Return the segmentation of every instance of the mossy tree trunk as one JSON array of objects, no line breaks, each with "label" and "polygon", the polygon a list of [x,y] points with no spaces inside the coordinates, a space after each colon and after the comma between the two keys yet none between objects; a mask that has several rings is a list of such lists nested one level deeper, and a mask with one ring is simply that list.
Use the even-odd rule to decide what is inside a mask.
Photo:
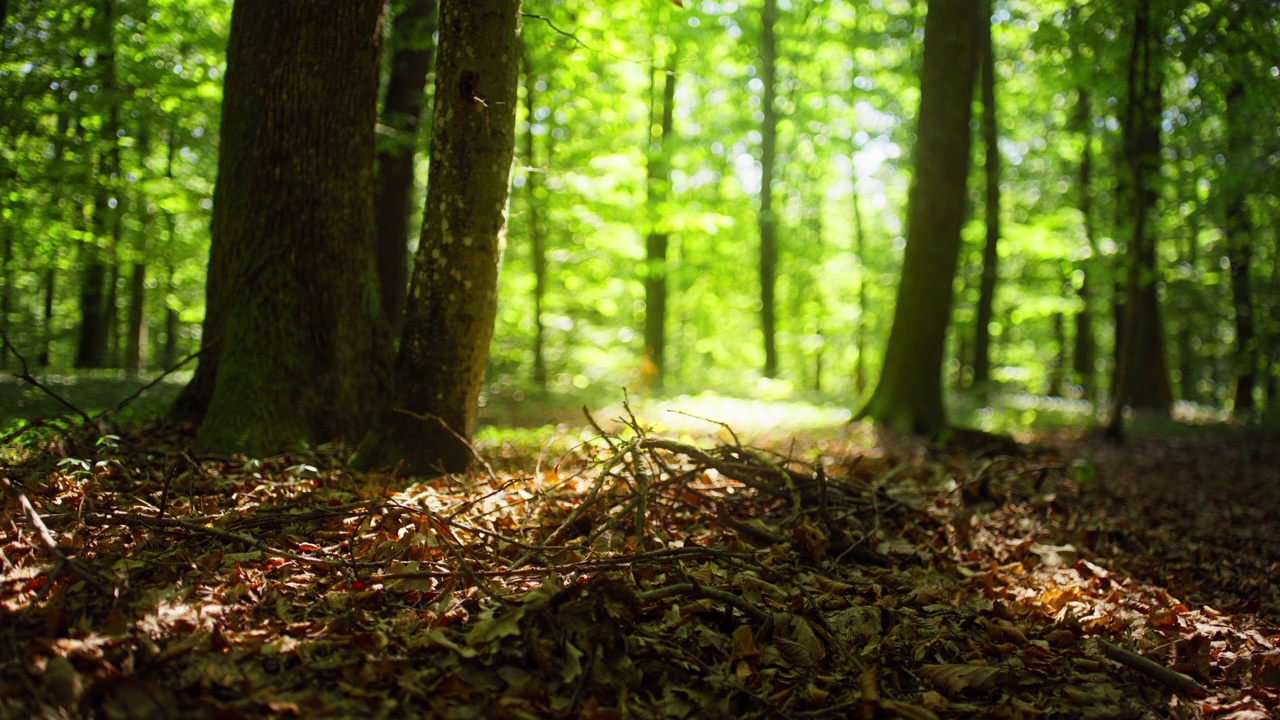
[{"label": "mossy tree trunk", "polygon": [[383,102],[382,121],[386,134],[379,138],[377,149],[377,172],[375,188],[375,209],[377,221],[377,262],[382,308],[393,336],[398,336],[403,316],[408,280],[408,249],[409,221],[414,185],[414,169],[419,127],[425,101],[426,81],[434,59],[437,4],[435,0],[402,0],[393,4],[394,12],[390,37],[391,65]]},{"label": "mossy tree trunk", "polygon": [[907,239],[895,312],[880,379],[861,416],[872,418],[900,433],[934,434],[946,427],[941,374],[946,332],[950,316],[953,284],[961,240],[960,233],[966,212],[966,181],[970,164],[970,118],[976,60],[974,23],[979,21],[978,0],[930,0],[926,21],[920,107],[914,159],[915,171],[908,202]]},{"label": "mossy tree trunk", "polygon": [[404,325],[390,393],[352,462],[357,468],[398,467],[405,473],[421,475],[465,471],[472,457],[467,441],[474,429],[496,311],[498,279],[506,233],[520,54],[519,0],[443,0],[440,10],[440,42],[434,104],[427,196],[422,233],[412,275]]},{"label": "mossy tree trunk", "polygon": [[390,353],[374,272],[374,233],[372,197],[381,0],[286,0],[272,3],[236,2],[232,16],[223,102],[219,172],[215,190],[206,320],[201,367],[213,385],[196,443],[203,450],[268,454],[296,442],[323,442],[339,437],[356,439],[366,429],[385,385]]}]

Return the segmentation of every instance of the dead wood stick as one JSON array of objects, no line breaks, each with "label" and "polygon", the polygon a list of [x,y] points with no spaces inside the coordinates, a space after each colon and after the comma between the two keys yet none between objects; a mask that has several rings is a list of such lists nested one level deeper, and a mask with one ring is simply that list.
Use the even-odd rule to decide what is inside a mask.
[{"label": "dead wood stick", "polygon": [[757,491],[782,499],[790,499],[787,492],[764,481],[759,477],[752,474],[750,466],[720,460],[695,447],[674,441],[658,438],[646,438],[641,443],[642,447],[664,449],[687,457],[695,462],[710,468]]},{"label": "dead wood stick", "polygon": [[1145,657],[1104,640],[1099,640],[1108,658],[1150,677],[1177,691],[1202,697],[1208,694],[1206,688],[1189,676],[1175,671]]},{"label": "dead wood stick", "polygon": [[[831,551],[838,556],[846,555],[859,563],[874,565],[882,567],[892,567],[894,563],[892,558],[868,548],[846,542],[832,537]],[[724,516],[720,520],[730,527],[742,533],[768,544],[783,544],[792,542],[792,538]]]},{"label": "dead wood stick", "polygon": [[171,517],[165,518],[127,513],[116,513],[103,515],[85,515],[86,524],[106,525],[119,524],[137,524],[159,528],[179,528],[194,532],[237,542],[270,554],[309,564],[332,568],[365,567],[382,567],[381,563],[354,563],[294,553],[271,545],[248,535]]},{"label": "dead wood stick", "polygon": [[691,583],[678,583],[639,593],[642,602],[650,602],[676,595],[692,595],[721,602],[738,610],[755,622],[762,624],[770,620],[770,616],[743,598],[730,592],[707,587],[699,584]]},{"label": "dead wood stick", "polygon": [[114,597],[115,591],[111,584],[77,559],[66,555],[59,546],[32,503],[22,491],[7,479],[0,478],[7,490],[15,497],[34,529],[41,543],[57,560],[61,564],[70,569],[96,590],[110,597]]}]

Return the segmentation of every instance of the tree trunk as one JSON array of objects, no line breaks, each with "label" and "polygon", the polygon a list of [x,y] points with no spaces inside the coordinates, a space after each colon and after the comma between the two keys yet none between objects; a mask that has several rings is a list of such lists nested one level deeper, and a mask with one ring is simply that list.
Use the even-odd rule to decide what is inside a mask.
[{"label": "tree trunk", "polygon": [[[146,257],[151,214],[146,210],[147,200],[146,195],[139,191],[137,199],[141,229],[135,247],[135,260],[132,265],[129,281],[129,299],[124,368],[129,375],[136,376],[143,370],[147,341],[147,327],[145,321]],[[150,153],[150,129],[144,121],[137,139],[137,148],[140,158],[140,166],[145,168],[146,160]]]},{"label": "tree trunk", "polygon": [[[165,307],[165,338],[162,351],[163,365],[166,370],[173,367],[177,361],[177,338],[179,315],[178,311],[167,301]],[[174,295],[176,291],[175,276],[175,269],[170,265],[168,269],[167,290],[167,295]]]},{"label": "tree trunk", "polygon": [[413,194],[415,157],[418,131],[425,101],[426,80],[435,56],[436,0],[402,0],[396,3],[389,42],[391,46],[391,69],[384,97],[382,121],[388,135],[379,138],[377,153],[377,178],[375,186],[375,210],[377,221],[377,265],[383,312],[394,338],[399,335],[404,310],[408,279],[408,253],[409,219]]},{"label": "tree trunk", "polygon": [[[644,331],[644,371],[653,390],[661,390],[664,385],[666,333],[667,281],[669,233],[664,230],[668,220],[663,216],[668,210],[666,203],[669,194],[671,146],[673,142],[673,127],[677,53],[673,48],[667,60],[667,69],[662,74],[664,78],[661,106],[652,108],[652,119],[660,119],[658,132],[654,135],[652,120],[650,124],[650,138],[647,162],[647,202],[650,218],[650,229],[646,241],[646,261],[644,279],[646,309]],[[656,76],[653,81],[656,96]]]},{"label": "tree trunk", "polygon": [[983,252],[983,262],[974,336],[973,385],[980,386],[990,381],[990,326],[992,322],[994,298],[998,276],[998,248],[1000,233],[1000,157],[997,134],[995,97],[994,58],[991,25],[991,0],[983,0],[979,18],[978,49],[981,60],[981,94],[983,113],[983,136],[985,151],[985,167],[986,199],[985,218],[986,234]]},{"label": "tree trunk", "polygon": [[1077,269],[1082,273],[1077,293],[1081,308],[1075,316],[1075,328],[1074,345],[1072,356],[1074,373],[1085,398],[1092,397],[1094,390],[1097,352],[1093,324],[1090,261],[1095,254],[1096,240],[1094,221],[1092,186],[1092,115],[1089,91],[1082,87],[1078,91],[1078,101],[1076,121],[1083,138],[1078,180],[1078,200],[1089,256],[1079,264]]},{"label": "tree trunk", "polygon": [[[866,285],[869,274],[866,264],[866,241],[859,203],[860,199],[857,189],[858,177],[852,177],[852,189],[851,193],[854,227],[854,252],[858,259],[859,267],[857,302],[859,322],[855,330],[855,347],[854,388],[860,395],[865,389],[867,384],[865,355],[866,351],[866,328],[869,323],[869,316],[867,310],[867,302]],[[851,160],[855,154],[851,152]]]},{"label": "tree trunk", "polygon": [[763,117],[761,132],[761,180],[759,222],[760,246],[761,318],[765,356],[763,375],[768,378],[776,377],[778,370],[778,358],[776,346],[776,281],[778,252],[776,234],[776,218],[773,210],[772,185],[775,164],[778,116],[776,108],[776,51],[775,26],[777,19],[777,0],[763,0],[761,58],[764,92],[761,106]]},{"label": "tree trunk", "polygon": [[50,364],[50,348],[52,340],[52,328],[55,292],[56,286],[56,266],[50,265],[45,271],[43,282],[44,299],[42,316],[40,348],[36,360],[36,365],[41,368],[47,368]]},{"label": "tree trunk", "polygon": [[1150,212],[1157,198],[1151,184],[1158,173],[1160,138],[1161,77],[1158,34],[1151,30],[1148,4],[1141,2],[1136,5],[1133,29],[1133,39],[1128,71],[1128,95],[1122,130],[1124,164],[1128,177],[1131,232],[1123,334],[1119,334],[1116,405],[1108,426],[1108,434],[1114,437],[1122,436],[1122,410],[1126,406],[1168,415],[1172,401],[1164,334],[1157,294],[1155,241],[1148,227]]},{"label": "tree trunk", "polygon": [[1232,80],[1227,91],[1226,101],[1228,132],[1228,154],[1237,174],[1223,182],[1227,193],[1226,243],[1234,313],[1236,338],[1234,363],[1236,371],[1233,412],[1244,415],[1251,413],[1254,408],[1253,390],[1257,379],[1258,344],[1254,326],[1250,268],[1252,257],[1251,227],[1245,182],[1245,174],[1254,163],[1249,154],[1251,128],[1246,126],[1247,118],[1243,117],[1245,85],[1238,78]]},{"label": "tree trunk", "polygon": [[920,108],[914,157],[915,169],[908,203],[907,240],[894,318],[879,383],[860,415],[872,418],[901,433],[933,434],[945,428],[946,418],[941,389],[941,370],[962,226],[966,212],[966,183],[970,162],[970,121],[976,60],[974,23],[979,21],[977,0],[931,0],[926,19]]},{"label": "tree trunk", "polygon": [[542,205],[545,195],[541,192],[543,171],[536,164],[535,122],[537,77],[534,72],[527,46],[524,50],[527,130],[525,137],[526,191],[528,198],[527,216],[534,284],[533,291],[534,338],[533,349],[534,354],[533,381],[538,389],[544,390],[547,382],[547,370],[545,352],[545,326],[542,318],[547,279],[546,238],[542,222]]},{"label": "tree trunk", "polygon": [[195,443],[205,451],[272,454],[292,443],[360,437],[385,386],[390,347],[379,304],[374,254],[372,186],[381,0],[289,0],[269,3],[237,2],[233,8],[225,78],[218,180],[215,189],[206,322],[201,367],[214,372],[212,393]]},{"label": "tree trunk", "polygon": [[432,127],[431,158],[424,223],[412,277],[403,333],[396,361],[391,392],[352,462],[357,468],[398,467],[410,475],[465,471],[472,456],[467,441],[475,427],[478,397],[486,365],[496,311],[499,272],[506,233],[520,49],[520,0],[443,0],[440,15],[441,36]]},{"label": "tree trunk", "polygon": [[[3,235],[3,249],[0,253],[0,303],[0,327],[13,342],[13,335],[10,331],[10,316],[12,308],[14,278],[13,261],[13,226],[6,225],[0,228],[0,235]],[[9,347],[5,344],[0,350],[0,370],[7,369],[9,356]]]},{"label": "tree trunk", "polygon": [[111,363],[111,326],[115,319],[114,259],[110,257],[116,247],[120,222],[120,198],[117,192],[120,169],[119,120],[120,91],[116,78],[113,31],[114,27],[113,0],[104,0],[95,19],[100,51],[97,63],[104,97],[108,105],[98,140],[100,153],[97,183],[94,191],[93,234],[96,238],[111,237],[106,258],[97,241],[91,240],[81,245],[82,282],[80,296],[81,321],[78,347],[74,365],[78,368],[104,368]]}]

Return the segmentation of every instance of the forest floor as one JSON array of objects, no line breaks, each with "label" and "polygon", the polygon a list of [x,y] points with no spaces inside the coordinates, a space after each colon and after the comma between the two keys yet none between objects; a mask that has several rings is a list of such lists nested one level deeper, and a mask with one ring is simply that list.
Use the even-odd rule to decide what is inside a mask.
[{"label": "forest floor", "polygon": [[1065,430],[1031,438],[1016,455],[1005,445],[948,451],[878,434],[834,408],[719,400],[685,411],[727,422],[724,426],[678,413],[678,404],[644,403],[597,412],[592,425],[581,414],[491,404],[489,418],[539,428],[482,432],[473,473],[427,481],[347,471],[348,448],[328,444],[262,460],[193,455],[190,427],[151,423],[107,435],[78,426],[48,427],[7,441],[0,469],[6,499],[0,515],[0,718],[48,717],[833,718],[1267,718],[1280,714],[1280,456],[1280,436],[1252,428],[1217,426],[1133,436],[1122,446]]}]

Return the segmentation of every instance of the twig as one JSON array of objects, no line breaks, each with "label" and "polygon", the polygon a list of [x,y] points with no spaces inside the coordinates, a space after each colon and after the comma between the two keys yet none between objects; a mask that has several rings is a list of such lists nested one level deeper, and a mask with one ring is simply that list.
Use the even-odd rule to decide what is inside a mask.
[{"label": "twig", "polygon": [[1145,657],[1104,640],[1099,640],[1105,653],[1110,659],[1148,676],[1177,691],[1201,697],[1208,695],[1207,689],[1191,677],[1168,668]]},{"label": "twig", "polygon": [[4,329],[0,326],[0,338],[3,342],[3,346],[9,350],[19,361],[22,367],[21,371],[16,377],[40,390],[82,418],[85,424],[89,424],[94,421],[87,413],[41,383],[30,373],[27,360],[12,343]]},{"label": "twig", "polygon": [[787,492],[764,481],[750,472],[750,466],[720,460],[695,447],[674,441],[658,438],[646,438],[640,443],[643,448],[657,448],[684,455],[695,462],[716,470],[726,476],[762,493],[781,499],[789,499]]},{"label": "twig", "polygon": [[762,624],[770,620],[770,616],[746,600],[730,592],[707,587],[690,581],[689,583],[678,583],[639,593],[642,602],[650,602],[677,595],[692,595],[718,601],[737,609],[753,621]]},{"label": "twig", "polygon": [[[42,545],[55,557],[58,562],[73,571],[96,590],[109,597],[114,597],[115,591],[111,584],[78,560],[65,554],[58,545],[37,511],[25,494],[6,478],[0,478],[6,488],[18,502],[33,527]],[[52,583],[53,575],[49,581]]]},{"label": "twig", "polygon": [[850,662],[861,672],[866,673],[866,668],[858,658],[850,652],[842,638],[834,630],[827,619],[824,612],[810,593],[801,582],[797,582],[796,586],[812,608],[821,627],[831,638],[833,643],[845,659]]},{"label": "twig", "polygon": [[119,402],[113,407],[99,412],[93,419],[94,421],[101,420],[105,415],[116,413],[122,410],[140,396],[158,384],[171,374],[175,372],[200,355],[205,350],[202,348],[190,354],[173,366],[166,370],[151,381]]},{"label": "twig", "polygon": [[394,408],[395,411],[423,421],[435,421],[468,449],[470,453],[486,470],[491,478],[497,478],[496,472],[465,437],[448,425],[442,417],[428,413],[417,413],[401,408]]},{"label": "twig", "polygon": [[[118,512],[113,514],[99,515],[86,515],[85,520],[86,524],[104,525],[131,523],[160,528],[178,528],[237,542],[257,549],[270,554],[313,565],[340,569],[347,568],[352,565],[344,561],[299,554],[271,546],[267,543],[247,535],[176,518],[165,518]],[[356,566],[382,566],[377,563],[361,563]]]}]

